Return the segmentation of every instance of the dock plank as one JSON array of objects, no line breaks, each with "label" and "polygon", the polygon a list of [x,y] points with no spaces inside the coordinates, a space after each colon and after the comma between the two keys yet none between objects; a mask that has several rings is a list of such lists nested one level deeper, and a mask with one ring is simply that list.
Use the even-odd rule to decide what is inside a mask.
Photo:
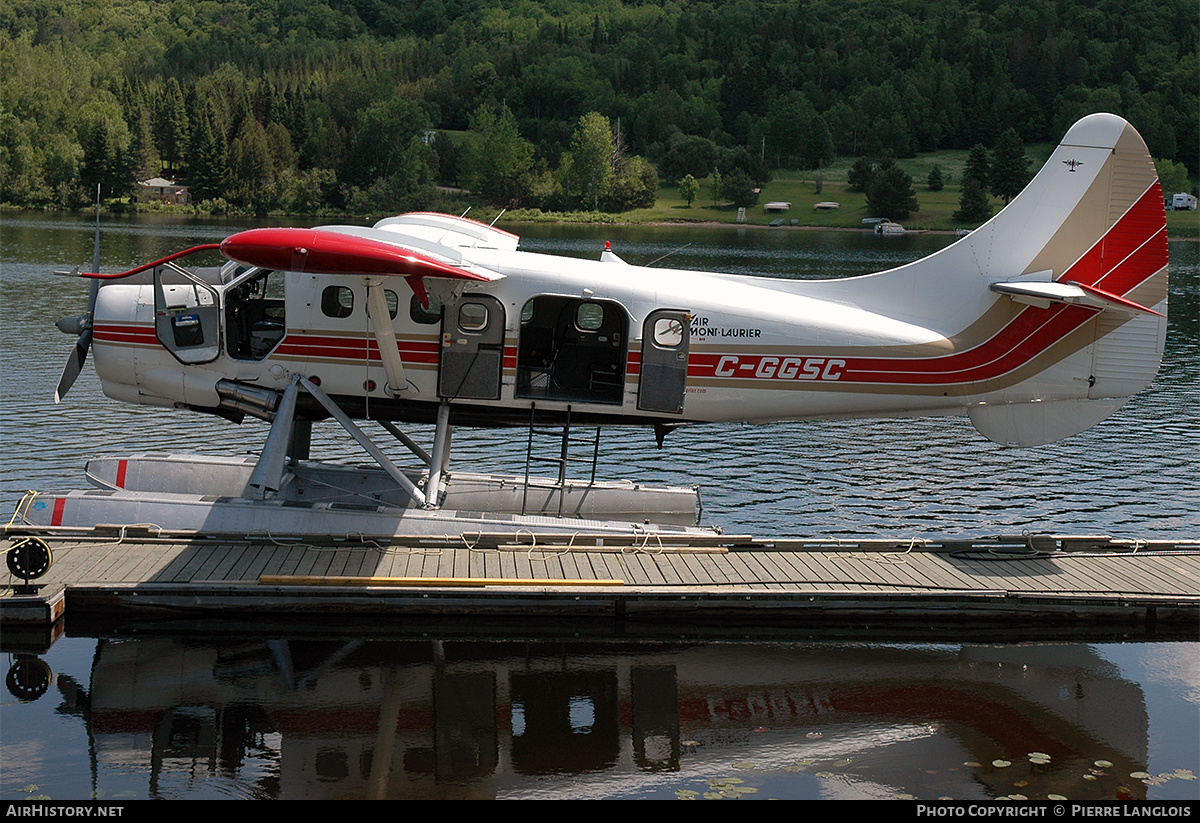
[{"label": "dock plank", "polygon": [[[404,592],[424,577],[423,603],[434,604],[439,594],[452,595],[455,603],[488,604],[505,582],[560,581],[558,586],[540,582],[521,608],[555,600],[563,590],[597,579],[624,581],[619,589],[599,589],[613,604],[647,602],[668,610],[675,597],[693,611],[698,600],[731,608],[762,602],[773,608],[853,608],[938,610],[949,594],[958,611],[992,615],[997,607],[1058,614],[1091,609],[1127,610],[1136,615],[1161,606],[1200,614],[1200,543],[1182,543],[1183,550],[1092,551],[1087,540],[1074,539],[1071,551],[1030,550],[1019,539],[992,548],[986,542],[953,551],[894,541],[779,541],[777,545],[670,547],[653,543],[629,547],[490,543],[485,547],[465,541],[414,539],[384,548],[343,542],[285,543],[260,538],[181,542],[146,537],[113,539],[108,536],[96,540],[60,539],[54,545],[54,562],[40,585],[48,598],[86,586],[116,593],[151,586],[160,600],[179,590],[181,601],[191,605],[218,591],[228,597],[231,586],[240,587],[247,602],[268,610],[275,598],[317,608],[285,581],[259,588],[259,578],[305,576],[309,585],[381,578],[405,582],[386,596],[401,599],[412,609],[425,608]],[[465,578],[487,578],[490,587],[461,588]],[[581,598],[573,595],[554,608],[574,609]],[[335,598],[342,608],[351,608],[348,600]],[[383,580],[370,587],[383,592]]]}]

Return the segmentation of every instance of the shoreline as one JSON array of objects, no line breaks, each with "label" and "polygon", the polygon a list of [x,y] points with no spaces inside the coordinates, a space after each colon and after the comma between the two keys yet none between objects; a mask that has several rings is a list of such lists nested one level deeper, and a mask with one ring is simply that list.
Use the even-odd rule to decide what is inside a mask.
[{"label": "shoreline", "polygon": [[[552,217],[513,216],[506,222],[510,225],[543,225],[618,226],[672,228],[784,230],[817,232],[874,233],[869,226],[772,225],[752,222],[729,222],[713,220],[638,220],[562,219],[568,215],[563,214]],[[273,220],[289,225],[320,225],[327,220],[373,222],[381,218],[377,216],[341,214],[297,214],[273,213],[264,218],[245,215],[226,214],[222,215],[171,210],[122,210],[103,209],[100,214],[116,219],[133,217],[162,218],[208,222],[233,222],[250,221],[258,223]],[[0,218],[19,215],[54,215],[93,218],[95,211],[23,209],[0,205]],[[1193,233],[1175,234],[1168,225],[1168,241],[1200,242],[1200,212],[1196,212],[1196,222]],[[901,236],[915,234],[954,235],[962,229],[931,228],[908,228]],[[486,215],[475,220],[489,222],[496,219],[497,215]],[[574,214],[580,216],[596,213],[579,212]]]}]

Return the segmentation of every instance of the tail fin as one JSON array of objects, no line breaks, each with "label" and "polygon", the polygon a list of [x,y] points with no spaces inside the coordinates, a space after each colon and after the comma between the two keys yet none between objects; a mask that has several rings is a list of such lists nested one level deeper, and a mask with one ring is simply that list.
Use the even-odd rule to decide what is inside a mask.
[{"label": "tail fin", "polygon": [[1027,360],[1026,378],[983,396],[985,401],[968,409],[973,425],[988,438],[1004,444],[1037,445],[1075,434],[1104,419],[1152,381],[1161,362],[1167,325],[1167,243],[1164,201],[1154,164],[1140,135],[1125,120],[1110,114],[1094,114],[1077,121],[1031,183],[1009,206],[958,244],[971,253],[998,299],[1014,301],[1037,322],[1030,324],[1042,338],[1038,355]]}]

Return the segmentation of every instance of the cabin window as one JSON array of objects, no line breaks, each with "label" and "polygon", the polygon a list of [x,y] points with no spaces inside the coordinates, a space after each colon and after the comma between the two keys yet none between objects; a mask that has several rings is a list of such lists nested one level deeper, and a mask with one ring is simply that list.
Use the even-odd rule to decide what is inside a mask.
[{"label": "cabin window", "polygon": [[321,301],[321,308],[324,315],[334,318],[344,318],[350,316],[353,310],[354,296],[352,289],[346,286],[335,285],[326,287],[322,292]]},{"label": "cabin window", "polygon": [[600,304],[592,302],[580,303],[576,311],[576,326],[582,331],[596,331],[602,328],[604,320],[604,308]]},{"label": "cabin window", "polygon": [[388,309],[389,317],[394,320],[398,313],[399,300],[397,294],[393,291],[384,289],[384,295]]},{"label": "cabin window", "polygon": [[487,326],[488,312],[487,307],[480,303],[463,303],[459,309],[459,319],[458,323],[461,330],[466,331],[483,331]]},{"label": "cabin window", "polygon": [[433,295],[428,293],[429,306],[424,306],[416,294],[413,294],[410,300],[409,314],[411,319],[418,324],[431,325],[440,323],[442,310],[441,302]]},{"label": "cabin window", "polygon": [[683,341],[683,325],[681,321],[674,318],[663,317],[655,320],[653,328],[653,340],[656,345],[662,348],[673,349],[678,347]]}]

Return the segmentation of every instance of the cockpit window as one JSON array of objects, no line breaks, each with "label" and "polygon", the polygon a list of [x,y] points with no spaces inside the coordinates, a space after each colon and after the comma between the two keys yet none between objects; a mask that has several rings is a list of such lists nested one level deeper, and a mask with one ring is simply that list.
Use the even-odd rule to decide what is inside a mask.
[{"label": "cockpit window", "polygon": [[230,358],[246,360],[263,360],[285,335],[286,329],[284,289],[285,273],[271,270],[263,270],[228,290],[225,299],[225,309],[227,332],[227,346]]}]

